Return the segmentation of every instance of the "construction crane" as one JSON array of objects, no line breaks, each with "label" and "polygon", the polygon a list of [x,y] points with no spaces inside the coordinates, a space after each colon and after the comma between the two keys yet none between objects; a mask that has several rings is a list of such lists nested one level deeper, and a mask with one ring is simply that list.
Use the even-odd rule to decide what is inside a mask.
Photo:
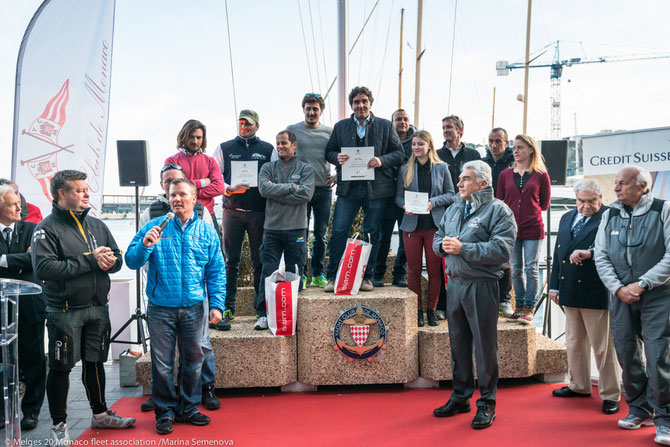
[{"label": "construction crane", "polygon": [[[640,54],[634,54],[589,58],[573,58],[565,60],[560,60],[559,51],[559,41],[555,41],[555,45],[554,58],[551,64],[545,64],[529,65],[529,68],[550,68],[551,94],[551,135],[553,139],[561,139],[561,80],[563,68],[579,64],[587,64],[657,59],[670,58],[670,53],[663,52]],[[496,71],[498,76],[508,76],[510,70],[524,68],[525,62],[517,62],[511,64],[503,60],[496,63]],[[531,63],[546,52],[545,50],[529,62]]]}]

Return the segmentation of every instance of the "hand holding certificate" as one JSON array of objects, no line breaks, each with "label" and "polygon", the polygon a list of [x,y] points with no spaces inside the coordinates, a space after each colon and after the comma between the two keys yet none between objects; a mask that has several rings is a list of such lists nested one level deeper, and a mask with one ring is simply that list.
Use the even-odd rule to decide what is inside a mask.
[{"label": "hand holding certificate", "polygon": [[342,181],[363,180],[375,180],[375,175],[374,168],[368,168],[368,163],[374,156],[374,147],[369,146],[367,147],[341,147],[341,153],[349,157],[342,165]]},{"label": "hand holding certificate", "polygon": [[429,208],[428,210],[429,200],[429,194],[419,192],[405,191],[405,213],[422,214],[429,214]]},{"label": "hand holding certificate", "polygon": [[252,161],[231,161],[231,187],[240,184],[245,184],[249,187],[258,187],[258,160]]}]

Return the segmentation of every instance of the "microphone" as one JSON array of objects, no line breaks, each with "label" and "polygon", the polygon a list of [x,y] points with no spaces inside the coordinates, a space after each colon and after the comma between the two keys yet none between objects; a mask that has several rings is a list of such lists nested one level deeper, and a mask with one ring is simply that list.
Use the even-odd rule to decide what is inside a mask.
[{"label": "microphone", "polygon": [[174,217],[175,216],[174,213],[170,212],[168,212],[163,221],[160,223],[159,228],[159,232],[162,232],[163,230],[167,225]]}]

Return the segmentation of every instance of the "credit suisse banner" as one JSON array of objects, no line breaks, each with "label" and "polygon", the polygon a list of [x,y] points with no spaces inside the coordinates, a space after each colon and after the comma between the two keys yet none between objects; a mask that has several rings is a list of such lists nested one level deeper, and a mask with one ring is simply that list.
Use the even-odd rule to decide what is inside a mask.
[{"label": "credit suisse banner", "polygon": [[594,175],[615,174],[622,168],[628,165],[633,165],[645,168],[651,172],[670,171],[670,127],[664,128],[658,128],[583,137],[582,143],[584,175]]},{"label": "credit suisse banner", "polygon": [[109,109],[115,0],[45,0],[38,9],[27,28],[19,50],[16,79],[12,164],[12,177],[27,201],[38,206],[44,215],[50,214],[53,197],[50,191],[50,181],[59,170],[74,169],[87,173],[90,196],[91,215],[99,216],[101,212]]}]

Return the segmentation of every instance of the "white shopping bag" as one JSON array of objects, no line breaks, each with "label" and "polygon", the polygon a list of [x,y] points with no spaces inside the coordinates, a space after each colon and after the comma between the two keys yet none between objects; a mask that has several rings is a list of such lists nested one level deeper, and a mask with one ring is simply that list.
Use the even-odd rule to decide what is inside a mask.
[{"label": "white shopping bag", "polygon": [[345,251],[339,265],[335,282],[335,294],[340,295],[352,295],[357,294],[360,288],[367,265],[372,246],[370,243],[357,239],[358,233],[355,233],[352,238],[348,239]]},{"label": "white shopping bag", "polygon": [[277,270],[265,279],[265,295],[268,324],[270,331],[275,335],[282,335],[291,336],[295,334],[296,325],[298,313],[298,292],[301,277],[296,273],[286,272],[283,261]]}]

